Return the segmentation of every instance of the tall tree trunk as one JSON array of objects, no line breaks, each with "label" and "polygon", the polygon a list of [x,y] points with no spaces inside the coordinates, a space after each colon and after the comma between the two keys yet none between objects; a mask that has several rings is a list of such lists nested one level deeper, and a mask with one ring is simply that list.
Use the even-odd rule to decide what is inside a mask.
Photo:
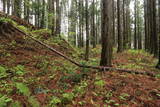
[{"label": "tall tree trunk", "polygon": [[135,15],[134,14],[135,19],[134,22],[135,20],[134,29],[134,49],[137,49],[137,0],[135,0],[135,5],[134,9]]},{"label": "tall tree trunk", "polygon": [[126,35],[127,37],[126,30],[126,18],[125,20],[126,16],[125,18],[126,15],[125,10],[125,6],[126,0],[123,0],[123,48],[126,49],[127,45],[127,39]]},{"label": "tall tree trunk", "polygon": [[96,41],[95,28],[95,0],[93,0],[92,3],[92,35],[93,39],[92,40],[93,44],[93,48],[96,48]]},{"label": "tall tree trunk", "polygon": [[21,17],[21,0],[14,0],[14,12],[13,12],[15,16],[19,17],[20,19]]},{"label": "tall tree trunk", "polygon": [[153,8],[153,13],[152,11],[153,15],[153,28],[152,26],[153,30],[153,36],[152,34],[153,38],[153,43],[154,47],[153,45],[154,49],[153,52],[155,57],[158,56],[158,42],[157,29],[157,25],[156,20],[157,22],[156,13],[156,0],[152,0],[153,4],[152,2]]},{"label": "tall tree trunk", "polygon": [[[160,69],[160,32],[158,36],[159,36],[159,53],[158,62],[156,66],[156,68]],[[160,0],[158,0],[158,11],[159,23],[159,33],[160,31]]]},{"label": "tall tree trunk", "polygon": [[113,20],[113,24],[112,27],[113,25],[112,31],[113,29],[113,44],[115,47],[116,43],[115,30],[115,1],[113,0],[112,7],[112,11],[113,15],[112,13]]},{"label": "tall tree trunk", "polygon": [[51,25],[52,29],[52,36],[56,35],[55,34],[55,8],[54,3],[55,5],[55,0],[50,0],[51,5],[50,4],[48,4],[53,7],[49,7],[50,9],[49,8],[50,12],[49,14],[53,14],[52,19],[51,21],[49,16],[49,20],[52,22],[52,27]]},{"label": "tall tree trunk", "polygon": [[59,0],[56,0],[56,31],[55,32],[56,36],[60,36],[60,31],[61,33],[60,28],[60,23],[61,25],[60,20],[61,20],[60,17],[61,16],[60,13],[61,15],[60,8],[60,4]]},{"label": "tall tree trunk", "polygon": [[41,24],[41,28],[45,28],[45,0],[42,0],[42,13]]},{"label": "tall tree trunk", "polygon": [[120,0],[117,0],[117,18],[118,16],[117,21],[119,22],[117,22],[118,36],[118,48],[117,52],[122,52],[123,50],[123,37],[121,33],[121,19],[120,15],[121,17],[120,12]]},{"label": "tall tree trunk", "polygon": [[10,14],[11,1],[9,0],[7,0],[7,13]]},{"label": "tall tree trunk", "polygon": [[86,4],[85,3],[86,7],[86,10],[85,8],[86,14],[85,13],[86,19],[86,47],[85,60],[88,60],[89,58],[89,29],[88,16],[89,12],[88,11],[88,0],[85,0]]},{"label": "tall tree trunk", "polygon": [[7,11],[6,10],[6,0],[2,0],[3,4],[3,12]]},{"label": "tall tree trunk", "polygon": [[112,28],[110,26],[112,23],[112,18],[111,13],[112,15],[111,11],[112,12],[111,10],[112,6],[112,0],[102,0],[102,34],[101,32],[102,40],[102,47],[101,58],[100,65],[103,66],[110,66],[113,64],[111,63],[112,57]]}]

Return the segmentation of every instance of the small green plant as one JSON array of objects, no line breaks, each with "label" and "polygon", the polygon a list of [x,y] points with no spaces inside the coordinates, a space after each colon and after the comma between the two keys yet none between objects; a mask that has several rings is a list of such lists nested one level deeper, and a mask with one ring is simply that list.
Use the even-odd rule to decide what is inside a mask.
[{"label": "small green plant", "polygon": [[97,82],[96,80],[94,84],[99,87],[103,87],[105,85],[105,81],[103,80],[97,80]]},{"label": "small green plant", "polygon": [[7,69],[5,67],[1,66],[0,67],[0,78],[3,78],[8,76],[7,71],[6,73]]},{"label": "small green plant", "polygon": [[28,101],[31,105],[33,107],[40,107],[40,105],[36,98],[32,96],[31,95],[28,99]]},{"label": "small green plant", "polygon": [[2,17],[0,18],[0,22],[10,23],[14,25],[17,25],[16,22],[15,22],[12,20],[8,18]]},{"label": "small green plant", "polygon": [[12,69],[14,70],[16,74],[21,76],[25,74],[26,70],[25,72],[24,67],[23,65],[18,65]]},{"label": "small green plant", "polygon": [[21,103],[17,101],[11,103],[11,107],[22,107]]},{"label": "small green plant", "polygon": [[64,104],[68,103],[72,101],[75,95],[73,94],[75,93],[69,92],[71,93],[66,93],[62,94],[62,103]]},{"label": "small green plant", "polygon": [[25,27],[21,25],[20,25],[18,26],[17,27],[17,28],[26,33],[30,31]]},{"label": "small green plant", "polygon": [[127,100],[127,97],[131,96],[126,93],[123,93],[118,97],[122,100]]},{"label": "small green plant", "polygon": [[26,96],[30,96],[31,93],[30,92],[29,88],[23,83],[16,83],[16,88],[18,89],[19,93],[20,93]]},{"label": "small green plant", "polygon": [[158,74],[157,73],[156,78],[160,78],[160,74]]},{"label": "small green plant", "polygon": [[0,93],[0,107],[7,107],[7,104],[11,102],[12,100],[12,99],[7,97],[6,95],[1,95]]},{"label": "small green plant", "polygon": [[53,96],[50,102],[49,106],[53,107],[57,107],[58,106],[56,105],[61,103],[61,99],[57,97]]},{"label": "small green plant", "polygon": [[85,93],[85,89],[88,85],[87,82],[83,81],[79,84],[81,85],[76,85],[74,88],[73,93],[74,91],[75,95],[83,95]]}]

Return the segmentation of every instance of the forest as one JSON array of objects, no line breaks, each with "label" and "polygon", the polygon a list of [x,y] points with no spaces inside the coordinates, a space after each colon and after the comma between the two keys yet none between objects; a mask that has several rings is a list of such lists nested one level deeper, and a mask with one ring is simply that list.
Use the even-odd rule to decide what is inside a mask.
[{"label": "forest", "polygon": [[160,0],[0,0],[0,107],[160,107]]}]

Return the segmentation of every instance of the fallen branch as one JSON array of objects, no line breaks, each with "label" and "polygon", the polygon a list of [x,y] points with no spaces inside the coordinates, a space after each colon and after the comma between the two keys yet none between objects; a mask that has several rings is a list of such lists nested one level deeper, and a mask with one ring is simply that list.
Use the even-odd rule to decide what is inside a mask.
[{"label": "fallen branch", "polygon": [[83,68],[87,68],[99,70],[104,71],[117,71],[129,73],[139,74],[143,75],[147,75],[152,77],[156,77],[154,76],[156,75],[150,72],[144,71],[143,72],[141,71],[129,70],[117,68],[109,67],[97,66],[93,66],[83,65],[66,56],[52,47],[41,41],[32,37],[32,34],[28,34],[24,32],[13,26],[15,29],[24,35],[30,38],[41,45],[42,45],[58,55],[62,57],[72,63],[79,67]]}]

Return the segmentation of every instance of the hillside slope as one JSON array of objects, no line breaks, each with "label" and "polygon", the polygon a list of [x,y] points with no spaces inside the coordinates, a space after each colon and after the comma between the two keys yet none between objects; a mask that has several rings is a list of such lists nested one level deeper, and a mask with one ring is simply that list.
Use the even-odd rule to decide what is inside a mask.
[{"label": "hillside slope", "polygon": [[[7,23],[4,20],[0,22],[0,78],[0,107],[23,107],[64,107],[68,106],[75,107],[125,107],[160,107],[160,79],[159,70],[155,69],[153,65],[156,60],[149,54],[142,51],[136,51],[130,50],[120,54],[115,54],[114,62],[113,66],[128,69],[144,70],[148,71],[152,71],[157,73],[157,78],[144,75],[139,75],[124,73],[116,71],[106,72],[100,72],[91,69],[79,68],[55,54],[24,35],[16,30],[12,27],[12,23]],[[46,30],[42,30],[30,31],[25,28],[21,27],[17,24],[17,27],[28,32],[28,33],[32,33],[34,37],[48,44],[57,50],[68,56],[76,59],[84,64],[98,65],[100,57],[100,48],[98,47],[95,49],[91,50],[91,57],[90,62],[81,61],[82,59],[81,55],[76,52],[80,50],[74,49],[65,41],[58,38],[54,38],[50,35],[50,31]]]}]

